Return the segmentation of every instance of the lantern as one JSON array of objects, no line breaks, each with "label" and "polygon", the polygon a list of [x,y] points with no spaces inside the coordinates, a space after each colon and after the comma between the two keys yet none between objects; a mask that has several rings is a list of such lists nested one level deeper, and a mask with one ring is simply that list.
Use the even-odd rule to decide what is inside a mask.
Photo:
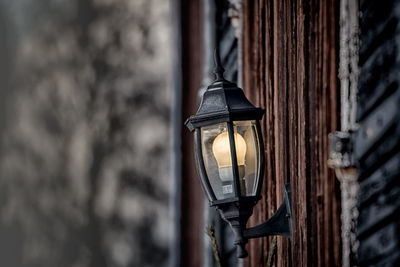
[{"label": "lantern", "polygon": [[253,207],[261,197],[260,193],[262,187],[264,172],[264,148],[260,123],[265,111],[252,105],[245,96],[243,91],[233,83],[224,79],[223,74],[224,70],[221,64],[218,51],[214,55],[216,66],[215,73],[217,78],[207,89],[202,98],[200,106],[196,114],[189,117],[185,123],[190,131],[194,131],[195,157],[196,165],[202,186],[210,202],[211,206],[215,206],[220,212],[222,217],[230,224],[236,236],[235,243],[237,247],[237,255],[242,258],[247,256],[244,246],[249,238],[273,234],[290,235],[290,227],[287,214],[290,214],[290,196],[286,191],[285,204],[280,208],[282,215],[276,213],[273,217],[278,214],[285,221],[280,221],[280,225],[272,227],[269,221],[266,229],[264,224],[246,230],[246,224],[252,213]]}]

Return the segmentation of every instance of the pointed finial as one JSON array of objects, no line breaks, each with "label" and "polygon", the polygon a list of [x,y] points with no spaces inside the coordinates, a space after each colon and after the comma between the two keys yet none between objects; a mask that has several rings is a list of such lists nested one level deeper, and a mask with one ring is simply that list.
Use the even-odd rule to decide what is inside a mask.
[{"label": "pointed finial", "polygon": [[215,49],[214,54],[214,60],[215,66],[214,73],[216,76],[216,81],[220,81],[225,80],[223,74],[225,70],[224,69],[222,66],[220,57],[218,45]]}]

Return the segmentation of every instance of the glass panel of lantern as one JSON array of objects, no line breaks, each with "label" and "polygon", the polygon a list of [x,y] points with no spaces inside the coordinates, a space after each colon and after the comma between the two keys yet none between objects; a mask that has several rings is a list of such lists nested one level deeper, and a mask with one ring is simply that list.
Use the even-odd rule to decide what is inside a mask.
[{"label": "glass panel of lantern", "polygon": [[[232,165],[229,136],[227,128],[227,123],[221,123],[212,125],[201,127],[202,153],[204,164],[211,187],[217,199],[220,200],[235,197]],[[246,196],[255,195],[259,176],[259,159],[260,154],[258,142],[258,138],[255,121],[233,121],[234,131],[234,137],[240,184],[240,196]]]},{"label": "glass panel of lantern", "polygon": [[[224,151],[219,151],[215,152],[221,157],[225,157],[222,159],[218,158],[219,161],[216,159],[214,151],[215,147],[214,142],[216,138],[222,134],[222,136],[227,136],[227,123],[219,123],[213,125],[201,127],[201,133],[202,153],[204,164],[208,179],[215,196],[219,200],[233,197],[235,196],[234,192],[233,177],[232,173],[227,170],[227,161],[230,156],[230,145],[229,138],[223,140],[225,143]],[[221,150],[223,148],[216,148]]]},{"label": "glass panel of lantern", "polygon": [[242,137],[245,144],[245,152],[241,155],[237,153],[238,159],[238,165],[241,190],[241,196],[252,196],[256,195],[256,192],[258,183],[260,166],[260,156],[259,139],[257,133],[256,121],[252,121],[234,121],[233,123],[235,135]]}]

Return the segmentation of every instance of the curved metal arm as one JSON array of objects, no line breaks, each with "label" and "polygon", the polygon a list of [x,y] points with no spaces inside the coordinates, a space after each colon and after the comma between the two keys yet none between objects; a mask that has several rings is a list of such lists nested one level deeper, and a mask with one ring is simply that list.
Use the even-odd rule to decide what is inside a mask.
[{"label": "curved metal arm", "polygon": [[285,186],[284,201],[275,213],[265,222],[259,225],[243,230],[243,237],[247,239],[273,235],[278,235],[285,236],[290,238],[292,233],[291,224],[292,223],[291,216],[291,199],[290,184],[286,184]]}]

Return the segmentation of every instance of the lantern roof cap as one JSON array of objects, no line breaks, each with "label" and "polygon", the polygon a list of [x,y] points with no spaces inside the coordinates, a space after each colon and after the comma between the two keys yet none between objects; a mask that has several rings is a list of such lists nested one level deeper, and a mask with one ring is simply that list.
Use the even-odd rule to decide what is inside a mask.
[{"label": "lantern roof cap", "polygon": [[223,122],[228,122],[236,120],[260,120],[265,112],[263,109],[255,107],[245,96],[243,90],[234,83],[226,80],[223,75],[224,69],[222,66],[218,50],[216,48],[214,55],[215,67],[214,71],[216,78],[214,82],[210,85],[208,87],[202,98],[199,108],[196,114],[191,116],[186,120],[185,125],[192,131],[196,128],[212,124]]}]

